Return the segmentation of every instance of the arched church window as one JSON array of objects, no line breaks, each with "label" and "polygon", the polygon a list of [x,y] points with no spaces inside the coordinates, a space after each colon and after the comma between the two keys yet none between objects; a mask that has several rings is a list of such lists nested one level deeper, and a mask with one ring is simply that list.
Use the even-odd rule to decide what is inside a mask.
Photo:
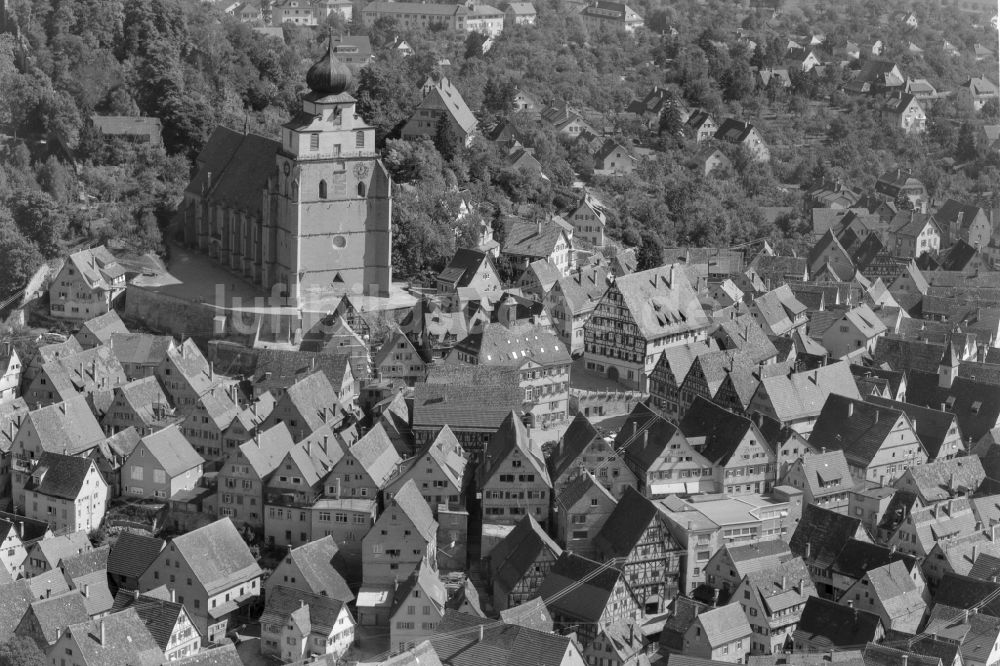
[{"label": "arched church window", "polygon": [[365,135],[364,131],[356,131],[356,148],[365,148]]},{"label": "arched church window", "polygon": [[365,183],[359,181],[357,189],[358,193],[358,196],[364,198],[366,195],[366,190]]},{"label": "arched church window", "polygon": [[291,198],[294,202],[298,200],[298,186],[297,182],[293,181],[291,185]]},{"label": "arched church window", "polygon": [[327,184],[325,180],[321,180],[319,183],[319,199],[326,199],[328,195],[327,188]]}]

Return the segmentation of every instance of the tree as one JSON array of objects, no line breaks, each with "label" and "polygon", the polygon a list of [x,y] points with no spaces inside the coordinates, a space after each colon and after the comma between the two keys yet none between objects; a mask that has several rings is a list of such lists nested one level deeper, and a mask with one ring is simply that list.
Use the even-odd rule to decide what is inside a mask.
[{"label": "tree", "polygon": [[392,53],[378,59],[361,70],[359,75],[356,94],[358,111],[365,120],[376,127],[377,142],[382,143],[393,130],[411,116],[420,100],[418,92],[407,77],[407,66],[400,55]]},{"label": "tree", "polygon": [[484,87],[483,108],[488,112],[503,115],[508,114],[514,110],[514,98],[517,92],[517,85],[513,78],[490,75]]},{"label": "tree", "polygon": [[646,230],[641,234],[642,242],[637,254],[637,271],[641,271],[661,266],[663,263],[663,245],[658,235],[651,231]]},{"label": "tree", "polygon": [[46,666],[46,661],[44,655],[33,640],[27,637],[12,637],[8,642],[0,644],[0,666]]},{"label": "tree", "polygon": [[41,186],[57,203],[68,203],[71,197],[73,184],[73,178],[66,166],[53,155],[48,158],[38,171],[38,181]]},{"label": "tree", "polygon": [[68,231],[69,221],[64,207],[57,205],[50,196],[42,192],[27,190],[17,190],[7,201],[14,223],[21,233],[34,242],[44,257],[49,258],[62,254],[62,241]]},{"label": "tree", "polygon": [[960,163],[972,162],[978,158],[978,153],[973,128],[970,122],[963,122],[959,130],[955,155],[956,160]]},{"label": "tree", "polygon": [[21,233],[14,224],[9,211],[0,208],[0,254],[4,259],[0,264],[0,293],[4,296],[24,286],[45,260],[35,244]]},{"label": "tree", "polygon": [[434,144],[437,150],[447,162],[451,162],[456,156],[460,154],[464,147],[464,139],[456,124],[446,115],[443,114],[439,120],[434,140]]}]

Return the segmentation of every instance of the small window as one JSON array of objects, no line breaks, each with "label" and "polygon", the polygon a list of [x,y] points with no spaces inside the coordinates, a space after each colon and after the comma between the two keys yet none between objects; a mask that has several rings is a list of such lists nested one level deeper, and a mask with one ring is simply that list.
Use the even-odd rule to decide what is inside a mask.
[{"label": "small window", "polygon": [[319,151],[319,138],[320,138],[318,133],[311,133],[310,136],[310,151]]},{"label": "small window", "polygon": [[366,197],[366,188],[364,183],[363,182],[359,182],[357,188],[358,196],[362,198]]},{"label": "small window", "polygon": [[327,190],[327,184],[325,180],[321,180],[319,184],[319,199],[326,199],[328,195]]},{"label": "small window", "polygon": [[364,131],[356,131],[356,148],[365,148],[365,135]]}]

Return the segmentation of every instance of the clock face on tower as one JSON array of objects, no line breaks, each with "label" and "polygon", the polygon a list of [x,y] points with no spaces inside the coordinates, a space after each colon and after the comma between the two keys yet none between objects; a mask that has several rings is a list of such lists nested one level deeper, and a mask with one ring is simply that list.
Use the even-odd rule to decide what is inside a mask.
[{"label": "clock face on tower", "polygon": [[369,173],[369,166],[363,163],[358,163],[354,169],[355,174],[358,179],[363,179],[367,177]]}]

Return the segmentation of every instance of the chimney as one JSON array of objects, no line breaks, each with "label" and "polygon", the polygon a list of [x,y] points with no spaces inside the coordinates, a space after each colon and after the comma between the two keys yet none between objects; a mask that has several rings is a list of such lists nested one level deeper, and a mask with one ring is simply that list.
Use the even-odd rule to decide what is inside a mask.
[{"label": "chimney", "polygon": [[782,575],[781,584],[781,588],[783,591],[787,590],[787,577],[786,575]]},{"label": "chimney", "polygon": [[175,589],[171,589],[170,592],[170,600],[172,603],[176,603],[176,593]]},{"label": "chimney", "polygon": [[139,598],[140,594],[139,590],[137,589],[133,591],[133,597],[136,601]]},{"label": "chimney", "polygon": [[806,544],[805,555],[805,560],[809,560],[811,556],[811,542],[807,542]]},{"label": "chimney", "polygon": [[880,412],[877,408],[874,413],[874,420],[876,423],[880,420],[879,419]]},{"label": "chimney", "polygon": [[907,666],[908,662],[908,655],[904,653],[904,654],[901,655],[901,666]]},{"label": "chimney", "polygon": [[85,583],[84,582],[83,589],[83,596],[89,598],[89,584]]},{"label": "chimney", "polygon": [[852,600],[847,600],[847,604],[849,608],[853,609],[854,607],[854,601]]},{"label": "chimney", "polygon": [[849,402],[848,405],[847,415],[849,419],[850,418],[853,417],[854,411],[854,406],[853,402]]},{"label": "chimney", "polygon": [[542,223],[541,218],[536,218],[536,234],[540,236],[542,232]]},{"label": "chimney", "polygon": [[214,381],[214,361],[210,361],[209,366],[209,379]]},{"label": "chimney", "polygon": [[105,624],[102,618],[99,622],[99,641],[102,648],[105,644]]},{"label": "chimney", "polygon": [[479,624],[478,627],[478,641],[481,642],[484,638],[484,624]]},{"label": "chimney", "polygon": [[693,530],[694,525],[693,521],[689,520],[688,522],[687,520],[687,529],[689,532]]},{"label": "chimney", "polygon": [[647,429],[643,431],[643,444],[645,447],[648,443],[648,429]]}]

